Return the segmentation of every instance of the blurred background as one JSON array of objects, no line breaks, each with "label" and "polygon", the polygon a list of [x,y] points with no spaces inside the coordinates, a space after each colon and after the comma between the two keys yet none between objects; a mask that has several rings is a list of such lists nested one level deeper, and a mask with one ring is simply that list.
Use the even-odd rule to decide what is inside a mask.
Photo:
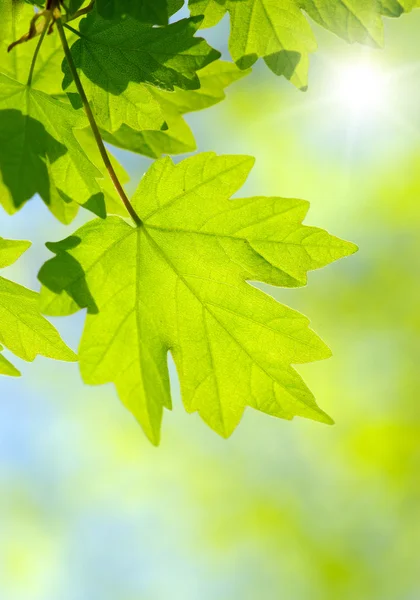
[{"label": "blurred background", "polygon": [[[195,416],[184,413],[173,373],[174,412],[165,414],[162,445],[156,449],[150,445],[129,413],[122,407],[111,385],[93,389],[82,384],[77,366],[39,358],[31,365],[14,360],[24,377],[0,380],[0,598],[6,600],[280,600],[418,600],[420,596],[420,420],[419,317],[420,197],[420,12],[386,23],[386,49],[381,51],[348,45],[318,27],[319,52],[313,56],[309,91],[303,94],[259,64],[251,75],[232,86],[224,103],[188,118],[200,151],[252,154],[258,162],[241,195],[263,194],[303,198],[312,202],[307,224],[320,226],[359,245],[359,254],[310,275],[308,287],[296,290],[266,289],[278,299],[309,316],[314,328],[334,350],[333,359],[299,368],[321,405],[336,421],[334,428],[301,419],[285,422],[248,410],[239,428],[228,441],[220,439]],[[43,242],[64,238],[88,217],[88,212],[67,228],[56,222],[40,200],[34,200],[12,218],[0,213],[1,234],[6,238],[31,239],[34,245],[17,265],[1,273],[37,290],[36,272],[49,254]],[[83,324],[82,315],[53,320],[67,342],[76,350]],[[119,152],[118,156],[130,173],[132,191],[151,161]],[[227,56],[228,19],[204,35]]]}]

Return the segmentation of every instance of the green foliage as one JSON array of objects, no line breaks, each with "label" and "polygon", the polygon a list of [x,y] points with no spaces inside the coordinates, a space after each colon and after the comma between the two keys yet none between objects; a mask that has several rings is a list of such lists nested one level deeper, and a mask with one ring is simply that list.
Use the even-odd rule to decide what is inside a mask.
[{"label": "green foliage", "polygon": [[[118,111],[112,125],[109,119],[105,116],[108,130],[101,128],[102,137],[108,142],[116,146],[154,158],[158,158],[163,154],[178,154],[195,150],[196,146],[193,135],[183,118],[185,114],[207,108],[223,100],[225,96],[224,89],[232,83],[247,75],[248,71],[241,71],[233,63],[217,60],[199,71],[200,88],[193,90],[174,89],[173,93],[143,85],[136,86],[134,99],[146,98],[147,102],[141,105],[141,113],[132,105],[128,107],[125,120],[119,121],[119,116],[126,105],[122,98],[125,94],[116,97]],[[153,129],[145,125],[135,126],[146,118],[148,106],[156,109],[164,120],[164,125]],[[106,109],[109,114],[112,104],[112,96]],[[129,119],[129,114],[133,108],[134,121]],[[156,125],[163,124],[161,119]]]},{"label": "green foliage", "polygon": [[[64,200],[73,199],[99,216],[105,216],[105,208],[104,199],[96,179],[101,177],[101,173],[88,159],[74,134],[74,129],[86,127],[89,123],[82,112],[75,112],[70,106],[59,101],[48,95],[21,84],[0,74],[0,159],[3,181],[1,188],[2,202],[8,212],[12,213],[37,193],[48,204],[55,201],[50,199],[58,194]],[[77,195],[73,196],[76,188]]]},{"label": "green foliage", "polygon": [[[283,287],[305,286],[307,273],[355,252],[355,246],[318,229],[301,225],[309,205],[301,200],[257,197],[231,200],[251,169],[252,159],[201,154],[175,165],[167,156],[153,164],[130,201],[123,188],[127,175],[103,143],[153,158],[195,150],[195,141],[183,115],[209,107],[225,98],[225,88],[248,73],[257,59],[262,57],[273,72],[288,77],[299,88],[306,88],[309,56],[317,47],[307,16],[348,41],[382,44],[382,16],[397,16],[419,5],[418,0],[350,0],[341,4],[327,0],[190,0],[191,17],[168,22],[183,4],[182,0],[120,0],[25,2],[21,0],[0,0],[0,204],[11,215],[39,196],[62,223],[71,223],[81,206],[100,216],[63,241],[47,246],[57,255],[41,268],[39,278],[44,285],[41,295],[0,278],[0,343],[27,361],[40,354],[63,360],[75,359],[49,323],[38,313],[38,303],[46,314],[62,316],[87,308],[86,325],[80,348],[80,369],[87,384],[115,383],[121,398],[154,443],[158,443],[163,409],[171,407],[167,358],[169,350],[176,363],[186,410],[195,411],[222,436],[231,434],[247,405],[286,420],[298,415],[330,422],[292,365],[328,358],[330,351],[308,327],[307,318],[278,303],[248,282],[255,281]],[[236,64],[220,60],[220,53],[197,35],[197,29],[215,25],[228,11],[231,21],[230,52]],[[0,241],[0,266],[7,265],[26,248],[25,244]],[[0,373],[16,376],[17,370],[0,354]]]},{"label": "green foliage", "polygon": [[23,33],[34,11],[13,0],[2,0],[7,9],[0,27],[3,59],[0,66],[0,168],[2,175],[0,182],[0,203],[9,214],[16,212],[37,193],[56,216],[64,223],[69,222],[75,215],[74,203],[85,206],[97,215],[105,216],[105,202],[99,181],[103,176],[88,158],[76,138],[75,129],[86,128],[89,122],[82,111],[75,111],[57,95],[63,94],[60,83],[60,67],[62,60],[61,45],[55,36],[48,36],[41,49],[31,87],[27,84],[34,47],[28,42],[7,53],[7,47],[18,31]]},{"label": "green foliage", "polygon": [[[189,140],[189,132],[179,118],[179,114],[156,88],[148,84],[172,91],[176,84],[179,88],[200,89],[200,81],[197,71],[218,58],[219,54],[210,48],[204,40],[194,37],[200,19],[183,20],[163,28],[154,28],[131,18],[114,22],[112,26],[105,20],[91,15],[81,21],[80,27],[83,37],[75,42],[71,49],[76,66],[81,70],[81,80],[89,98],[98,123],[104,137],[118,146],[152,156],[160,156],[167,148],[168,138],[180,139],[181,151],[194,149],[194,143]],[[66,60],[63,65],[65,77],[63,85],[67,90],[73,81]],[[71,94],[77,108],[79,100],[77,95]]]},{"label": "green foliage", "polygon": [[[87,80],[107,93],[118,96],[126,90],[129,83],[147,83],[163,89],[173,90],[175,86],[186,89],[195,89],[200,87],[197,71],[218,58],[221,54],[214,50],[201,38],[194,37],[202,18],[198,17],[182,20],[165,27],[154,27],[129,17],[123,20],[109,21],[92,13],[80,22],[80,38],[72,45],[72,55],[77,68],[83,71],[82,81],[89,94],[90,88],[86,88]],[[71,77],[67,61],[63,61],[63,67],[65,75],[64,88],[70,83]]]},{"label": "green foliage", "polygon": [[[0,276],[0,352],[3,348],[3,345],[19,357],[27,361],[33,361],[37,355],[41,355],[58,360],[71,361],[77,360],[76,355],[66,346],[53,326],[40,314],[38,294]],[[0,268],[10,266],[29,248],[30,242],[6,240],[0,237]],[[0,374],[15,376],[19,375],[18,371],[5,357],[0,354]]]},{"label": "green foliage", "polygon": [[328,348],[308,327],[308,320],[245,282],[252,279],[287,287],[305,285],[307,271],[318,268],[355,251],[354,245],[338,240],[322,230],[301,225],[308,208],[306,202],[276,198],[228,199],[243,183],[253,163],[251,158],[202,154],[174,166],[169,157],[156,162],[142,180],[132,202],[143,223],[135,228],[118,218],[90,222],[64,241],[48,246],[57,256],[43,266],[39,276],[41,282],[57,295],[57,305],[47,292],[44,296],[44,310],[54,315],[73,313],[74,304],[89,311],[79,354],[82,376],[87,384],[114,382],[124,403],[136,417],[152,442],[158,443],[163,408],[171,408],[166,352],[171,351],[178,370],[185,408],[190,412],[198,411],[203,419],[222,436],[230,435],[240,419],[246,405],[285,419],[298,415],[326,422],[331,421],[317,406],[312,395],[291,365],[325,358],[330,355]]},{"label": "green foliage", "polygon": [[229,46],[232,57],[240,68],[247,68],[253,65],[258,58],[263,58],[268,67],[277,75],[283,75],[299,88],[306,89],[308,76],[309,54],[315,51],[317,46],[315,37],[304,13],[320,25],[351,43],[355,42],[366,43],[381,46],[383,42],[383,29],[382,16],[396,17],[415,8],[420,6],[419,0],[348,0],[344,2],[332,0],[188,0],[192,15],[204,15],[203,27],[211,27],[217,24],[227,11],[231,19],[231,33]]}]

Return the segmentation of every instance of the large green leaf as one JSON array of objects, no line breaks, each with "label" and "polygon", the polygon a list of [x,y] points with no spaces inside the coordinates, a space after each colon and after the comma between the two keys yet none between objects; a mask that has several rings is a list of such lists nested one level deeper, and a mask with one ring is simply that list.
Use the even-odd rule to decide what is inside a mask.
[{"label": "large green leaf", "polygon": [[188,0],[192,15],[204,15],[203,27],[211,27],[218,23],[227,11],[231,15],[231,33],[229,46],[232,57],[240,67],[249,67],[259,58],[263,58],[271,70],[278,75],[283,75],[299,88],[306,89],[309,54],[316,49],[316,42],[304,12],[319,24],[348,41],[382,45],[383,41],[383,29],[382,16],[397,16],[420,5],[419,0],[226,0]]},{"label": "large green leaf", "polygon": [[[32,291],[6,279],[0,276],[0,353],[4,346],[21,358],[28,361],[33,361],[38,354],[58,360],[73,361],[77,360],[76,355],[64,344],[55,328],[39,313],[39,295]],[[30,242],[0,239],[0,269],[12,264],[29,248]],[[18,376],[19,372],[7,359],[0,354],[0,374],[5,375]]]},{"label": "large green leaf", "polygon": [[330,419],[316,404],[311,393],[291,365],[322,359],[330,355],[329,349],[308,327],[308,320],[246,282],[259,280],[274,285],[292,287],[305,285],[307,272],[355,252],[355,246],[331,236],[323,230],[301,225],[309,205],[299,200],[263,197],[230,200],[231,196],[244,182],[253,163],[250,157],[218,156],[210,153],[190,158],[175,166],[169,158],[156,161],[142,180],[132,202],[143,222],[137,229],[118,217],[92,221],[65,240],[48,246],[57,255],[41,268],[39,277],[44,286],[41,297],[44,310],[50,314],[70,314],[80,307],[86,307],[88,314],[80,348],[80,366],[84,381],[89,384],[115,383],[122,401],[136,417],[151,440],[158,444],[163,408],[171,408],[166,352],[171,351],[178,370],[184,404],[188,412],[196,411],[218,433],[226,437],[233,431],[247,405],[276,416],[288,419],[298,415],[329,423]]}]

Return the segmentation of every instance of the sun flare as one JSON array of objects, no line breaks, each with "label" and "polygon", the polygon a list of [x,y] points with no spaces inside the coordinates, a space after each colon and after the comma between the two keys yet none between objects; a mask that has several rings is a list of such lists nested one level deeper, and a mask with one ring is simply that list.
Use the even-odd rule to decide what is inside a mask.
[{"label": "sun flare", "polygon": [[359,117],[364,116],[369,116],[384,109],[389,102],[389,94],[390,90],[389,79],[384,71],[379,66],[369,62],[362,62],[358,64],[350,64],[343,67],[337,75],[337,100],[340,104],[344,108],[355,116]]}]

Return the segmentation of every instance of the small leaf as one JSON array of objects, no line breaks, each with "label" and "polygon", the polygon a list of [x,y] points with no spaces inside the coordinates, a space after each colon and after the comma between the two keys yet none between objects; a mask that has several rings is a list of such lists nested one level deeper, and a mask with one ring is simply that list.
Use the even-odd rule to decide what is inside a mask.
[{"label": "small leaf", "polygon": [[316,405],[314,397],[291,365],[327,358],[331,352],[308,326],[308,320],[246,282],[257,281],[288,287],[305,285],[307,272],[355,252],[356,247],[319,229],[301,225],[309,204],[298,200],[262,197],[230,200],[231,195],[243,184],[253,163],[250,157],[220,156],[210,153],[192,157],[175,166],[169,158],[156,161],[142,180],[132,202],[142,221],[141,227],[134,228],[118,217],[92,221],[65,240],[47,246],[57,255],[43,266],[38,277],[43,284],[42,303],[44,311],[53,314],[72,314],[78,307],[87,309],[87,319],[80,347],[80,366],[84,381],[92,385],[114,382],[123,402],[136,417],[153,443],[158,443],[163,409],[171,406],[166,352],[171,351],[178,370],[184,404],[188,412],[197,411],[212,428],[223,436],[231,435],[247,405],[275,416],[289,419],[297,415],[328,423],[332,420]]},{"label": "small leaf", "polygon": [[[17,356],[28,361],[33,361],[38,354],[58,360],[71,361],[77,360],[76,356],[64,343],[56,330],[39,312],[39,294],[4,278],[0,276],[0,352],[5,346]],[[13,241],[0,238],[0,268],[11,264],[30,246],[30,242]],[[12,375],[16,376],[20,374],[7,359],[0,354],[0,374]]]}]

